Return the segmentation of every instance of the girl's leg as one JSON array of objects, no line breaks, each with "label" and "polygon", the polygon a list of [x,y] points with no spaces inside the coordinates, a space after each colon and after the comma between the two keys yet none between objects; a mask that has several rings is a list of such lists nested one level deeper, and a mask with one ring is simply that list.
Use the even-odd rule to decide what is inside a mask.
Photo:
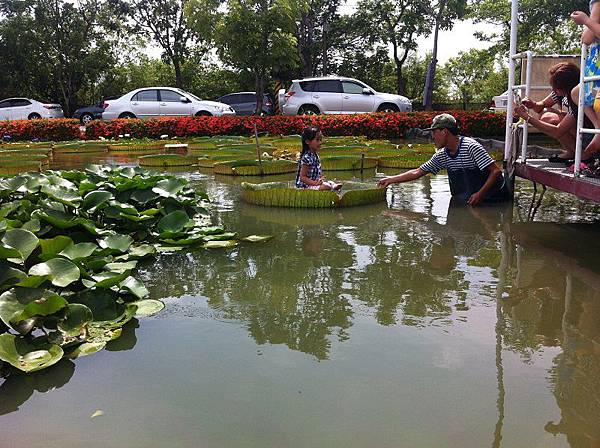
[{"label": "girl's leg", "polygon": [[[582,156],[582,160],[587,159],[592,156],[595,152],[600,151],[600,134],[595,134],[593,138],[586,148],[583,148]],[[584,113],[592,123],[595,129],[600,129],[599,123],[600,124],[599,116],[596,112],[594,107],[586,106],[584,109]],[[572,100],[577,104],[579,100],[580,84],[572,90],[571,95]],[[600,89],[598,92],[600,93]]]}]

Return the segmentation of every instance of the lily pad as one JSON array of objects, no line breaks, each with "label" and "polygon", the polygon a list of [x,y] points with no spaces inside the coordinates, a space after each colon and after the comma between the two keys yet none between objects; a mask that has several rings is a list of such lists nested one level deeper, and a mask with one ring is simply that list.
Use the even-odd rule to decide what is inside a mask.
[{"label": "lily pad", "polygon": [[187,226],[192,222],[186,212],[179,210],[171,212],[164,217],[158,222],[158,230],[161,232],[167,232],[172,233],[181,232]]},{"label": "lily pad", "polygon": [[34,345],[27,343],[25,339],[11,334],[0,334],[0,360],[8,363],[20,370],[29,373],[44,369],[58,362],[62,357],[64,352],[60,346],[52,344],[46,344]]},{"label": "lily pad", "polygon": [[[85,342],[81,344],[68,354],[68,358],[73,359],[90,355],[98,352],[105,348],[106,342],[103,341],[99,342]],[[104,414],[100,411],[97,411],[90,417],[93,418]]]},{"label": "lily pad", "polygon": [[[12,229],[6,231],[1,241],[2,245],[0,248],[0,257],[2,257],[4,252],[8,254],[8,258],[18,258],[18,262],[23,263],[35,249],[39,245],[39,240],[31,231],[20,229]],[[6,252],[2,250],[6,248]]]},{"label": "lily pad", "polygon": [[216,249],[229,248],[234,247],[238,245],[238,242],[234,240],[229,240],[221,241],[218,240],[214,241],[209,241],[201,246],[207,249]]},{"label": "lily pad", "polygon": [[273,238],[273,235],[251,235],[240,239],[242,241],[255,243],[258,242],[262,242],[267,241]]},{"label": "lily pad", "polygon": [[89,322],[93,321],[93,316],[91,311],[86,305],[76,304],[68,304],[65,313],[65,318],[58,323],[58,329],[69,336],[78,336],[82,333],[84,328]]},{"label": "lily pad", "polygon": [[146,299],[144,300],[140,300],[136,302],[132,302],[131,304],[137,306],[137,309],[135,313],[135,317],[145,317],[150,316],[156,314],[164,309],[165,306],[163,302],[158,300],[152,299]]},{"label": "lily pad", "polygon": [[130,292],[138,298],[143,299],[149,295],[149,292],[142,282],[136,279],[135,277],[130,276],[121,282],[119,286],[124,289]]},{"label": "lily pad", "polygon": [[93,191],[85,195],[81,204],[81,209],[86,210],[92,212],[96,209],[101,205],[106,203],[113,198],[113,194],[107,191],[97,190],[99,191]]},{"label": "lily pad", "polygon": [[37,264],[31,267],[29,271],[29,275],[47,276],[54,286],[65,287],[78,280],[80,276],[80,272],[78,267],[70,261],[60,258],[54,258],[46,262]]},{"label": "lily pad", "polygon": [[72,260],[76,260],[89,257],[93,253],[98,249],[97,245],[93,243],[79,243],[67,247],[58,254]]},{"label": "lily pad", "polygon": [[[24,288],[16,287],[7,291],[0,295],[0,319],[7,325],[20,332],[25,329],[17,326],[20,321],[27,319],[20,317],[28,314],[32,316],[32,311],[37,310],[42,315],[48,315],[53,313],[66,306],[66,302],[59,296],[53,292],[44,289],[34,288]],[[28,332],[30,328],[23,331]]]},{"label": "lily pad", "polygon": [[111,235],[103,239],[98,241],[101,248],[106,248],[121,252],[126,252],[133,242],[133,238],[128,235]]}]

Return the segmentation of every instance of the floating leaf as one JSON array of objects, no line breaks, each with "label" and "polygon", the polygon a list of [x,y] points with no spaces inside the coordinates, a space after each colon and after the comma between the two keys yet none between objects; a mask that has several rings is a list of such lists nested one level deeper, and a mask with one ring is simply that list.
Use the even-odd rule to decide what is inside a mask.
[{"label": "floating leaf", "polygon": [[134,269],[137,265],[137,261],[130,261],[128,262],[121,262],[107,263],[105,266],[106,269],[113,272],[117,272],[121,273]]},{"label": "floating leaf", "polygon": [[58,324],[58,329],[69,336],[78,336],[82,333],[84,328],[89,322],[93,321],[93,315],[91,310],[87,306],[80,304],[74,303],[67,305],[64,319],[60,320]]},{"label": "floating leaf", "polygon": [[[2,257],[4,252],[10,256],[5,258],[18,258],[18,262],[24,262],[38,245],[40,240],[30,231],[21,229],[12,229],[6,231],[1,241],[2,245],[0,248],[0,257]],[[14,251],[16,251],[16,256],[14,252]]]},{"label": "floating leaf", "polygon": [[133,239],[128,235],[111,235],[99,241],[100,247],[115,250],[123,253],[126,252],[133,242]]},{"label": "floating leaf", "polygon": [[80,207],[84,210],[93,211],[101,205],[107,202],[113,198],[113,194],[107,191],[100,190],[96,191],[93,191],[85,195],[82,202]]},{"label": "floating leaf", "polygon": [[237,246],[238,242],[234,240],[228,240],[224,241],[209,241],[204,244],[203,247],[207,249],[214,249],[229,248]]},{"label": "floating leaf", "polygon": [[97,245],[93,243],[79,243],[67,247],[58,254],[72,260],[76,260],[89,257],[92,254],[98,249]]},{"label": "floating leaf", "polygon": [[240,239],[242,240],[240,241],[253,242],[253,243],[267,241],[273,238],[273,236],[271,235],[251,235]]},{"label": "floating leaf", "polygon": [[150,316],[156,314],[164,309],[165,305],[162,301],[151,299],[146,299],[130,303],[138,307],[135,313],[135,317],[145,317]]},{"label": "floating leaf", "polygon": [[134,295],[140,299],[146,298],[149,294],[147,289],[142,282],[131,276],[130,276],[121,282],[119,286],[123,289],[130,291]]},{"label": "floating leaf", "polygon": [[[58,295],[48,290],[35,288],[22,288],[16,287],[3,293],[0,297],[0,318],[6,325],[11,327],[18,331],[28,332],[30,328],[17,328],[17,324],[21,321],[25,320],[34,315],[33,311],[35,310],[42,315],[46,315],[54,313],[66,305],[66,302]],[[40,305],[39,309],[36,305]]]},{"label": "floating leaf", "polygon": [[[78,346],[71,352],[68,354],[68,358],[73,359],[90,355],[102,350],[106,347],[106,342],[84,342]],[[90,417],[92,418],[103,415],[103,411],[97,411]]]},{"label": "floating leaf", "polygon": [[78,267],[70,261],[60,258],[54,258],[43,263],[40,263],[31,267],[29,271],[29,275],[47,276],[54,286],[65,287],[73,282],[78,280],[80,276],[80,272]]},{"label": "floating leaf", "polygon": [[63,357],[63,351],[60,346],[52,344],[46,344],[34,345],[27,343],[25,338],[6,333],[0,335],[0,360],[5,361],[20,370],[29,373],[46,368],[58,362]]},{"label": "floating leaf", "polygon": [[44,261],[53,258],[62,251],[68,247],[74,244],[73,240],[69,237],[61,235],[50,239],[41,239],[40,244],[42,251],[40,258]]},{"label": "floating leaf", "polygon": [[100,288],[109,288],[116,285],[120,284],[123,280],[127,278],[129,274],[129,270],[126,269],[121,272],[103,272],[99,274],[91,276],[97,284],[93,285]]},{"label": "floating leaf", "polygon": [[160,232],[168,232],[173,233],[180,232],[187,226],[192,222],[184,211],[178,210],[168,214],[159,221],[157,227]]},{"label": "floating leaf", "polygon": [[184,179],[176,178],[170,178],[159,181],[153,189],[152,187],[152,191],[157,194],[164,197],[169,197],[174,196],[178,193],[184,189],[187,183]]},{"label": "floating leaf", "polygon": [[66,205],[74,207],[81,202],[81,197],[77,190],[67,188],[63,186],[53,185],[45,185],[41,188],[41,192],[53,199]]}]

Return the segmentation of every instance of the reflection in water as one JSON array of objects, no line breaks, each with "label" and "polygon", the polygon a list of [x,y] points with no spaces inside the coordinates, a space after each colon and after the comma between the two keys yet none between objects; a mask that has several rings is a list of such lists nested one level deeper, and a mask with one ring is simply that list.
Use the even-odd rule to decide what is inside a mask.
[{"label": "reflection in water", "polygon": [[[544,366],[556,411],[535,429],[545,435],[560,434],[560,440],[576,448],[598,447],[600,443],[600,301],[600,274],[595,254],[600,252],[599,232],[595,226],[525,222],[520,200],[527,202],[528,187],[520,185],[524,193],[515,205],[474,208],[451,204],[445,178],[429,178],[389,189],[388,204],[335,210],[269,209],[239,202],[239,182],[253,179],[229,178],[215,180],[211,174],[185,171],[185,175],[215,198],[219,223],[243,234],[271,234],[276,238],[263,244],[244,244],[227,251],[207,251],[200,249],[160,256],[155,264],[141,268],[141,275],[155,298],[167,298],[168,307],[154,319],[166,321],[204,319],[236,323],[259,345],[275,345],[305,354],[331,369],[341,361],[334,356],[350,347],[365,350],[365,354],[384,366],[382,376],[390,375],[383,362],[373,356],[385,335],[394,334],[394,342],[408,345],[425,334],[441,348],[458,333],[467,334],[465,345],[477,340],[482,326],[495,336],[491,357],[469,366],[477,374],[492,366],[496,379],[488,380],[496,393],[485,409],[495,411],[493,423],[484,429],[494,447],[507,446],[519,399],[508,379],[514,372],[514,358],[526,369],[545,355],[551,362]],[[60,388],[73,376],[74,364],[66,360],[47,370],[33,375],[10,375],[0,386],[0,414],[9,414],[38,393]],[[595,210],[575,201],[554,201],[551,191],[546,197],[557,209],[555,216],[542,207],[536,216],[567,223],[579,217],[593,222]],[[138,321],[131,321],[124,329],[122,337],[108,344],[108,351],[129,350],[135,346]],[[423,402],[437,403],[437,398],[422,390]],[[372,337],[365,336],[365,322],[376,327]],[[399,385],[387,383],[392,397],[397,386],[412,388],[413,384]],[[178,339],[179,326],[173,326],[174,339]],[[471,385],[461,385],[461,392],[468,393]],[[433,357],[433,352],[424,351],[423,358]],[[481,320],[490,309],[491,320]],[[339,383],[353,380],[342,375]],[[160,363],[164,353],[154,353]]]}]

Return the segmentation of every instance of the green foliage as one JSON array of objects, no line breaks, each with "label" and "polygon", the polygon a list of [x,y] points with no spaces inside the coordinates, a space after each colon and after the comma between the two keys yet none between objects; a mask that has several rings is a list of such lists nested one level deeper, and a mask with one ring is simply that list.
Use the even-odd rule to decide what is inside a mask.
[{"label": "green foliage", "polygon": [[160,174],[151,174],[139,168],[116,168],[91,166],[84,171],[31,173],[0,180],[0,321],[0,360],[24,372],[32,372],[53,365],[63,356],[76,357],[90,354],[103,348],[106,342],[119,337],[121,327],[136,315],[142,316],[156,313],[164,307],[162,302],[148,298],[149,293],[141,281],[131,275],[139,259],[153,256],[160,252],[176,250],[180,246],[194,244],[212,247],[230,247],[237,243],[235,234],[213,226],[205,205],[206,195],[193,190],[185,180]]}]

